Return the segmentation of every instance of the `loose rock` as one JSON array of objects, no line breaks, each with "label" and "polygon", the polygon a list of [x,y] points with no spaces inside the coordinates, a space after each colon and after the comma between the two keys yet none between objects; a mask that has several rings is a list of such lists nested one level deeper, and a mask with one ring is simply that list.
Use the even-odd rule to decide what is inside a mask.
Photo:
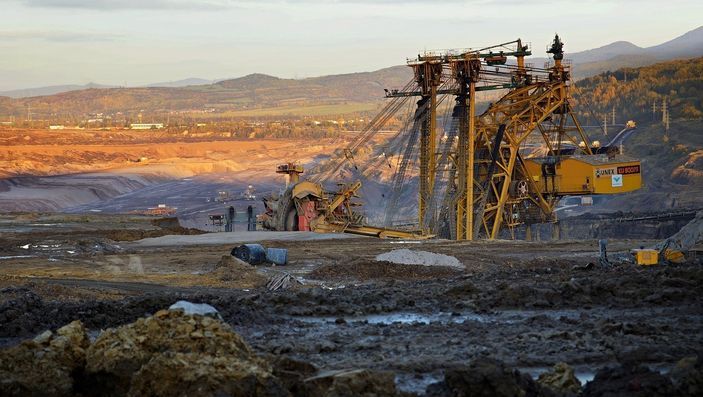
[{"label": "loose rock", "polygon": [[624,395],[638,397],[670,396],[674,394],[674,388],[671,381],[666,377],[643,366],[635,366],[627,365],[614,368],[606,368],[602,369],[597,372],[593,381],[587,383],[584,389],[583,396],[589,397],[622,396]]},{"label": "loose rock", "polygon": [[363,369],[358,370],[342,371],[328,371],[306,380],[305,385],[310,396],[330,397],[355,396],[380,397],[391,396],[397,395],[393,373],[384,371],[372,371]]},{"label": "loose rock", "polygon": [[703,395],[703,361],[700,357],[692,356],[680,360],[672,370],[670,374],[677,389],[677,394],[681,396],[698,396]]},{"label": "loose rock", "polygon": [[581,391],[581,383],[576,377],[574,373],[574,369],[565,363],[557,363],[552,369],[551,371],[544,373],[539,376],[537,381],[542,385],[562,393],[577,394]]},{"label": "loose rock", "polygon": [[30,395],[53,396],[67,396],[73,394],[74,381],[71,374],[83,367],[89,340],[81,321],[75,321],[59,329],[54,333],[48,330],[39,335],[33,340],[26,341],[15,347],[0,351],[0,396],[23,396]]},{"label": "loose rock", "polygon": [[516,396],[529,397],[555,396],[556,394],[551,390],[543,387],[526,374],[522,374],[517,370],[506,367],[504,363],[492,359],[482,358],[475,361],[465,368],[447,370],[445,374],[445,380],[429,386],[427,390],[427,395],[437,397],[441,396],[504,397],[512,397]]}]

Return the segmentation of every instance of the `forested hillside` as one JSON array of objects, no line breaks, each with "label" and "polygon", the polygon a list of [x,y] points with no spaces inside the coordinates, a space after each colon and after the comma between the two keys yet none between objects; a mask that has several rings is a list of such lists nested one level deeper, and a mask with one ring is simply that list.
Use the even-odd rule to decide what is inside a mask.
[{"label": "forested hillside", "polygon": [[397,66],[370,72],[344,74],[302,79],[284,79],[261,74],[254,74],[212,84],[173,88],[159,87],[90,89],[45,96],[17,99],[0,97],[0,116],[22,117],[30,107],[36,118],[53,119],[93,113],[132,113],[204,112],[226,117],[257,117],[291,115],[299,117],[320,114],[345,114],[376,109],[384,97],[384,89],[401,88],[412,78],[412,71],[407,66]]},{"label": "forested hillside", "polygon": [[619,123],[630,119],[640,122],[662,120],[662,104],[665,100],[671,119],[695,119],[703,117],[703,58],[665,62],[638,68],[624,68],[577,81],[575,87],[576,107],[584,120],[596,118],[600,121],[604,115],[610,115],[614,107]]}]

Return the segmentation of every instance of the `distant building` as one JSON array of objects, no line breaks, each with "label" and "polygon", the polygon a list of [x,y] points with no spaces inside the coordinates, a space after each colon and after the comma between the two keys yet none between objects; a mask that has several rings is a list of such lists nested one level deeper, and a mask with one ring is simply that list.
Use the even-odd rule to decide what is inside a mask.
[{"label": "distant building", "polygon": [[63,125],[50,125],[49,128],[51,130],[61,130],[65,129],[65,126]]},{"label": "distant building", "polygon": [[160,129],[164,128],[164,124],[162,123],[132,123],[131,125],[130,123],[130,128],[134,130],[139,130],[156,129]]}]

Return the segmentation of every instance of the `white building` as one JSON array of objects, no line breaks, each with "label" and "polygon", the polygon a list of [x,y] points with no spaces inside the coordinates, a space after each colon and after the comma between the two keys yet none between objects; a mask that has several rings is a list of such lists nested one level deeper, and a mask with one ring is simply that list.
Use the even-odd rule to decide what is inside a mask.
[{"label": "white building", "polygon": [[130,123],[130,128],[134,130],[139,130],[156,129],[160,129],[164,128],[164,124],[162,123],[132,123],[131,125]]}]

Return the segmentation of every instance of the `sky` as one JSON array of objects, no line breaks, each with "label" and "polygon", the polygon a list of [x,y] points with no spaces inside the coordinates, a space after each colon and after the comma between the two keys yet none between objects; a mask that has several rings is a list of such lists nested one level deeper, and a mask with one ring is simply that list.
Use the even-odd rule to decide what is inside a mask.
[{"label": "sky", "polygon": [[264,73],[287,78],[295,78],[374,70],[403,63],[419,51],[452,48],[480,47],[521,38],[534,46],[533,53],[540,57],[556,31],[564,39],[566,54],[597,47],[619,40],[626,40],[643,47],[659,44],[703,25],[703,1],[695,0],[374,0],[0,0],[0,91],[52,85],[95,83],[132,86],[195,77],[209,79],[233,78],[253,73]]}]

